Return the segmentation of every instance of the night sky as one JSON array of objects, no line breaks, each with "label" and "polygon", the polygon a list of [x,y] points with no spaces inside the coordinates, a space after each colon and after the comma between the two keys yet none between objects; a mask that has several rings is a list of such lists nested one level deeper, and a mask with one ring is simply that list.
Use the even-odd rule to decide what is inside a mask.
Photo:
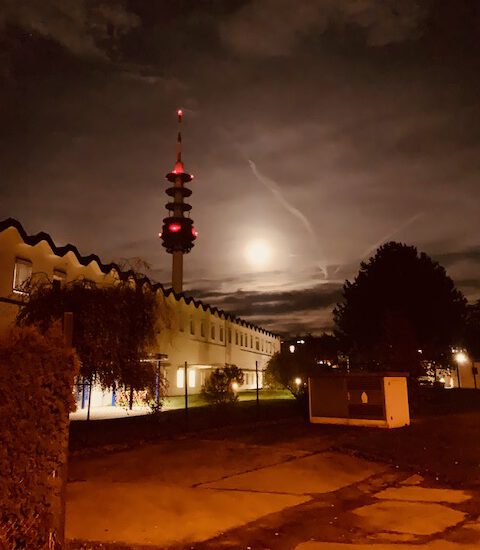
[{"label": "night sky", "polygon": [[[167,200],[165,174],[174,167],[177,107],[184,108],[184,159],[187,170],[193,172],[192,217],[200,234],[195,247],[185,259],[186,286],[195,296],[277,331],[316,332],[331,326],[331,313],[345,279],[354,277],[361,260],[368,258],[382,242],[392,239],[415,245],[442,263],[469,300],[480,296],[480,19],[479,0],[133,0],[124,2],[77,0],[0,0],[0,218],[16,217],[30,233],[46,230],[59,246],[71,241],[83,254],[96,253],[106,261],[141,257],[151,264],[150,277],[169,285],[171,260],[158,239]],[[267,250],[252,263],[245,251],[259,240]]]}]

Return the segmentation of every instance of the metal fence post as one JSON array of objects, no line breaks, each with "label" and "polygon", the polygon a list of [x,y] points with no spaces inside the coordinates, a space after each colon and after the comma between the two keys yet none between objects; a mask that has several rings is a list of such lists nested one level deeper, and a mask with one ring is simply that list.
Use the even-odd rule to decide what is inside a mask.
[{"label": "metal fence post", "polygon": [[259,378],[258,365],[258,361],[255,361],[256,384],[256,402],[257,420],[259,417],[260,410],[259,395]]},{"label": "metal fence post", "polygon": [[187,431],[189,427],[188,408],[188,365],[186,361],[185,360],[184,367],[184,379],[185,401],[185,425]]}]

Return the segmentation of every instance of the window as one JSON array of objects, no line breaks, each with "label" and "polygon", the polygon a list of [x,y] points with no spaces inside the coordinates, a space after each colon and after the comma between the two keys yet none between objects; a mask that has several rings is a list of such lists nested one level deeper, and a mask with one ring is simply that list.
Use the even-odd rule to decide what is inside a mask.
[{"label": "window", "polygon": [[212,325],[211,328],[211,339],[215,340],[215,325]]},{"label": "window", "polygon": [[196,377],[196,373],[194,369],[190,369],[188,372],[188,385],[190,388],[194,388],[195,387]]},{"label": "window", "polygon": [[220,327],[220,333],[219,338],[221,342],[223,342],[224,336],[224,334],[223,327]]},{"label": "window", "polygon": [[17,258],[15,262],[14,272],[13,291],[14,293],[26,295],[27,293],[26,286],[30,279],[32,274],[32,263],[29,261]]},{"label": "window", "polygon": [[192,318],[190,321],[190,333],[191,335],[195,335],[195,326],[194,321]]},{"label": "window", "polygon": [[201,336],[204,337],[205,337],[205,324],[203,320],[201,323]]},{"label": "window", "polygon": [[250,339],[250,346],[253,350],[253,337],[251,334]]},{"label": "window", "polygon": [[243,333],[240,333],[240,346],[243,346]]},{"label": "window", "polygon": [[235,344],[238,345],[239,341],[238,335],[238,331],[235,331]]},{"label": "window", "polygon": [[179,318],[179,330],[180,332],[184,332],[184,320],[180,313]]},{"label": "window", "polygon": [[260,349],[259,339],[257,338],[256,337],[255,343],[255,347],[258,352]]},{"label": "window", "polygon": [[232,344],[232,332],[231,328],[228,328],[228,343]]},{"label": "window", "polygon": [[177,371],[177,388],[183,388],[184,386],[185,379],[184,372],[184,368],[178,368]]}]

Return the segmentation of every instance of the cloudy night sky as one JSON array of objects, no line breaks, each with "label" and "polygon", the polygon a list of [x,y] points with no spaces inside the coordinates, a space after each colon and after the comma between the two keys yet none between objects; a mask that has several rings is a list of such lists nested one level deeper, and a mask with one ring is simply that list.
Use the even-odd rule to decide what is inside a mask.
[{"label": "cloudy night sky", "polygon": [[[442,263],[469,300],[480,296],[480,198],[480,3],[476,0],[132,0],[124,2],[91,0],[0,0],[0,218],[16,217],[30,234],[46,230],[58,245],[74,243],[83,254],[97,253],[104,261],[141,257],[151,265],[150,277],[169,285],[171,261],[158,239],[167,200],[165,174],[174,167],[177,107],[184,108],[184,159],[187,170],[195,173],[190,201],[199,239],[185,261],[186,288],[199,298],[277,331],[318,333],[331,325],[331,312],[346,278],[354,278],[359,266],[381,243],[392,239],[415,245]],[[265,249],[252,259],[251,249],[258,240]]]}]

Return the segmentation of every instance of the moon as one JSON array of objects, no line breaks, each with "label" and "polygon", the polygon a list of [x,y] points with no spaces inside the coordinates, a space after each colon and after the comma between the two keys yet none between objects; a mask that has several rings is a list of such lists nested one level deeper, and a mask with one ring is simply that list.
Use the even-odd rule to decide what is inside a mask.
[{"label": "moon", "polygon": [[255,269],[261,269],[266,268],[269,264],[271,260],[272,254],[272,248],[268,242],[260,239],[256,239],[249,242],[245,248],[245,257],[251,267]]}]

